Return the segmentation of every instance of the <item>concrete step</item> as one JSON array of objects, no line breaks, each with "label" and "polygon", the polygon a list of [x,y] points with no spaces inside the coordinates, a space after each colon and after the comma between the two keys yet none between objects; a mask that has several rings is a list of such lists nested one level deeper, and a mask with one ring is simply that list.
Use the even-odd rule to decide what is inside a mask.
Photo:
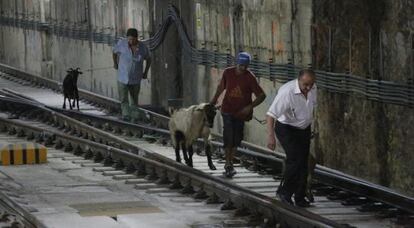
[{"label": "concrete step", "polygon": [[125,175],[125,172],[121,170],[110,170],[108,171],[103,171],[103,175],[106,176],[110,176],[121,175]]},{"label": "concrete step", "polygon": [[116,169],[111,167],[97,167],[93,168],[93,171],[99,172],[110,171],[116,171]]},{"label": "concrete step", "polygon": [[132,179],[136,178],[136,176],[131,174],[123,174],[119,175],[115,175],[114,174],[113,179],[118,180],[125,180]]},{"label": "concrete step", "polygon": [[83,167],[90,167],[92,168],[103,167],[104,165],[100,163],[84,163],[80,165]]},{"label": "concrete step", "polygon": [[87,160],[83,159],[84,160],[73,160],[72,163],[75,164],[88,164],[95,163],[95,162],[91,160]]},{"label": "concrete step", "polygon": [[153,193],[167,193],[172,191],[171,189],[167,188],[152,188],[147,190],[146,189],[146,193],[152,194]]},{"label": "concrete step", "polygon": [[158,186],[157,184],[153,183],[144,183],[140,184],[136,184],[135,187],[136,189],[143,190],[153,188],[157,188]]},{"label": "concrete step", "polygon": [[81,158],[77,156],[67,156],[63,157],[63,160],[67,161],[71,161],[80,160]]},{"label": "concrete step", "polygon": [[151,182],[145,179],[127,179],[125,182],[125,184],[138,184],[145,183],[149,183]]}]

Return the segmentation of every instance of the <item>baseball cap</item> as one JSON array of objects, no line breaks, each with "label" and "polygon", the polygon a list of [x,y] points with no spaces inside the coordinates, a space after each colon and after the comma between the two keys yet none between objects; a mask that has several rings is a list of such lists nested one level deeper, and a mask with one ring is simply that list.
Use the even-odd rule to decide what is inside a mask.
[{"label": "baseball cap", "polygon": [[251,57],[249,53],[245,52],[240,52],[237,57],[237,64],[244,65],[249,65],[250,63]]}]

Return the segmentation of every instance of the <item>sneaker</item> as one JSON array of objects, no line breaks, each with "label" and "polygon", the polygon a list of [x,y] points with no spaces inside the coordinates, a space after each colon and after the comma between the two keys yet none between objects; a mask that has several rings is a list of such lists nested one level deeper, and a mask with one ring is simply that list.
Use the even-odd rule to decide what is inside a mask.
[{"label": "sneaker", "polygon": [[229,169],[229,173],[230,177],[232,177],[237,174],[237,172],[232,165],[231,165]]},{"label": "sneaker", "polygon": [[288,204],[293,205],[293,201],[292,201],[291,197],[289,197],[281,193],[276,193],[277,196],[281,202]]},{"label": "sneaker", "polygon": [[121,116],[121,120],[127,122],[131,121],[129,120],[131,119],[127,116],[123,116],[122,118]]},{"label": "sneaker", "polygon": [[237,172],[234,169],[232,165],[225,165],[224,169],[226,170],[223,173],[224,176],[228,178],[232,178]]},{"label": "sneaker", "polygon": [[224,171],[223,174],[222,172],[223,176],[228,177],[228,165],[225,165],[224,167]]},{"label": "sneaker", "polygon": [[304,198],[297,200],[296,198],[295,200],[295,204],[296,206],[305,208],[310,207],[310,203],[305,199]]}]

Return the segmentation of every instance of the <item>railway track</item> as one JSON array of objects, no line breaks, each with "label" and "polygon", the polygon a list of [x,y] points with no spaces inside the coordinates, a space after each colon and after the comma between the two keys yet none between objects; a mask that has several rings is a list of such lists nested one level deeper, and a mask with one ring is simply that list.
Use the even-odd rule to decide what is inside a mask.
[{"label": "railway track", "polygon": [[[62,221],[62,209],[57,212],[56,208],[68,207],[68,210],[64,210],[67,216],[74,213],[72,207],[82,216],[88,216],[100,214],[112,217],[115,222],[106,220],[108,222],[124,224],[128,220],[127,227],[136,227],[132,221],[143,226],[143,224],[154,225],[154,223],[145,216],[141,219],[128,216],[138,210],[153,211],[149,216],[163,220],[171,216],[181,216],[180,220],[176,220],[174,227],[179,227],[187,224],[193,227],[221,227],[225,226],[238,227],[245,227],[260,225],[259,217],[230,210],[221,210],[219,201],[215,202],[198,197],[194,197],[190,194],[175,188],[170,189],[168,184],[158,182],[152,175],[146,176],[144,171],[139,175],[126,174],[111,167],[79,155],[75,155],[73,150],[69,151],[64,147],[57,149],[51,143],[48,147],[48,164],[30,166],[1,168],[0,177],[1,181],[0,186],[0,227],[11,227],[15,228],[32,227],[50,227],[57,216]],[[27,139],[20,134],[9,134],[9,132],[0,132],[0,143],[28,143]],[[22,121],[21,124],[33,126],[42,129],[54,130],[43,123],[34,121]],[[93,188],[97,195],[86,189],[78,195],[73,195],[73,192],[86,187]],[[55,199],[56,193],[69,200],[63,202]],[[81,219],[73,215],[76,220],[75,224],[82,224]],[[92,172],[101,173],[103,177],[96,177]],[[148,202],[146,208],[142,208],[142,202]],[[97,209],[92,205],[107,205]],[[42,176],[48,180],[36,181]],[[91,227],[94,223],[89,220],[89,226],[83,227]],[[187,216],[189,210],[195,215]],[[119,201],[117,196],[121,195],[123,200]],[[101,218],[94,221],[103,222]],[[25,169],[26,175],[20,172]],[[0,117],[4,117],[4,113],[0,113]],[[46,191],[51,193],[51,195],[43,193]],[[129,212],[124,212],[126,207]],[[155,213],[160,210],[164,212]]]},{"label": "railway track", "polygon": [[7,191],[7,189],[0,189],[0,227],[26,228],[44,227],[29,213],[31,212],[24,208],[20,205],[15,202],[15,195],[11,192]]},{"label": "railway track", "polygon": [[150,146],[143,144],[139,145],[131,143],[123,139],[70,118],[32,103],[19,101],[17,99],[1,97],[1,110],[4,114],[6,110],[10,111],[16,110],[20,113],[6,113],[14,116],[19,115],[19,119],[0,118],[0,129],[4,132],[37,141],[49,146],[54,145],[57,149],[62,148],[66,151],[71,151],[76,155],[81,155],[110,167],[105,169],[106,174],[132,175],[135,180],[134,175],[145,175],[150,180],[156,180],[160,184],[166,184],[171,183],[171,188],[182,188],[182,193],[194,194],[194,197],[202,199],[206,198],[211,202],[224,202],[222,209],[233,209],[238,208],[245,213],[252,213],[257,214],[259,218],[263,218],[260,223],[267,224],[279,224],[283,226],[308,227],[341,227],[341,225],[322,217],[302,209],[283,204],[271,198],[234,183],[229,182],[210,174],[185,166],[157,153]]},{"label": "railway track", "polygon": [[46,227],[42,223],[31,214],[32,210],[24,204],[24,199],[21,198],[16,191],[3,183],[0,183],[0,227],[21,228],[41,228]]},{"label": "railway track", "polygon": [[[401,195],[390,190],[323,167],[318,167],[316,171],[317,182],[314,187],[317,196],[315,206],[309,210],[334,223],[335,225],[346,224],[359,227],[365,226],[380,227],[404,225],[412,225],[413,199]],[[27,105],[34,105],[41,109],[49,109],[36,113],[33,109],[23,113],[24,108],[20,106],[9,110],[16,117],[40,117],[46,121],[46,116],[53,115],[54,121],[47,121],[61,130],[65,129],[73,135],[80,136],[91,140],[135,153],[142,151],[138,146],[148,141],[155,141],[159,144],[147,144],[147,148],[152,152],[151,156],[145,155],[162,162],[167,157],[173,158],[172,148],[159,145],[168,143],[168,132],[164,129],[167,117],[143,109],[142,121],[149,121],[152,125],[126,123],[106,114],[117,109],[110,108],[108,113],[95,110],[89,113],[65,111],[51,107],[46,107],[30,98],[11,90],[4,90],[3,95],[15,98],[5,98],[1,100],[11,106],[19,99],[24,99]],[[262,148],[244,142],[243,147],[239,149],[239,157],[241,164],[237,168],[240,175],[232,180],[234,184],[273,201],[274,194],[279,182],[283,155],[272,153]],[[222,169],[214,172],[205,167],[205,157],[194,157],[198,162],[195,167],[212,177],[220,177]],[[220,140],[213,142],[217,157],[214,163],[221,163],[220,157],[222,153]],[[93,125],[101,131],[85,136],[86,132],[93,132],[82,126],[81,121],[87,126]],[[56,117],[61,113],[66,114],[61,116],[63,124],[58,121]],[[19,79],[17,81],[27,87],[27,81]],[[99,96],[93,102],[97,103],[104,98]],[[75,123],[68,116],[77,119],[80,123]],[[7,74],[5,78],[17,80]],[[108,106],[115,107],[116,101]],[[111,102],[105,101],[106,106]],[[234,200],[229,202],[230,207]],[[246,208],[245,204],[240,208]]]}]

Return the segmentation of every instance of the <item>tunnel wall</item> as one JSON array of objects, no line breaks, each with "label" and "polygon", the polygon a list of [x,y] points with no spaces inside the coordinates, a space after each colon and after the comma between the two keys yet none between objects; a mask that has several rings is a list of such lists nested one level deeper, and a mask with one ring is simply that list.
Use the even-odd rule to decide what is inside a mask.
[{"label": "tunnel wall", "polygon": [[[110,1],[86,0],[82,1],[7,0],[0,2],[4,16],[17,17],[29,20],[33,19],[50,23],[81,26],[94,32],[109,32],[121,37],[128,27],[137,27],[142,39],[146,39],[157,31],[167,15],[168,4],[173,4],[179,11],[188,36],[193,46],[235,55],[240,50],[248,51],[258,60],[285,64],[289,60],[293,63],[306,66],[311,63],[310,38],[311,3],[305,0],[251,1],[221,1],[218,5],[217,1],[161,1],[157,0],[125,1],[118,0]],[[111,46],[106,44],[98,44],[88,40],[79,40],[61,37],[48,33],[13,27],[1,27],[1,43],[4,48],[1,52],[2,62],[38,74],[61,81],[65,75],[65,70],[72,66],[86,69],[86,73],[79,81],[79,87],[117,99],[116,72],[112,69]],[[140,103],[166,106],[168,98],[183,98],[185,106],[199,102],[205,102],[210,100],[220,79],[223,68],[193,64],[190,59],[182,57],[176,26],[170,26],[163,43],[152,53],[154,58],[150,79],[143,81]],[[273,99],[279,84],[265,79],[258,79],[268,95],[265,102],[257,108],[255,116],[260,120],[265,119],[265,112]],[[264,145],[266,138],[263,134],[265,127],[254,120],[247,124],[246,139]],[[220,122],[216,130],[221,132]]]},{"label": "tunnel wall", "polygon": [[[116,72],[112,67],[112,46],[105,44],[92,42],[87,40],[71,39],[44,32],[13,27],[1,27],[1,61],[29,72],[60,81],[65,77],[67,69],[71,67],[79,67],[85,72],[79,79],[78,86],[103,95],[114,98],[118,98],[116,79]],[[144,0],[135,1],[131,0],[103,0],[69,1],[20,0],[16,1],[6,0],[0,2],[3,14],[10,17],[17,17],[22,19],[53,23],[65,26],[74,26],[96,32],[109,32],[123,37],[128,27],[136,27],[139,31],[139,35],[141,39],[149,38],[148,2]],[[146,104],[151,101],[151,88],[148,80],[143,80],[141,90],[139,103]]]},{"label": "tunnel wall", "polygon": [[[240,51],[248,51],[256,59],[261,61],[285,64],[289,61],[295,64],[305,66],[311,63],[310,35],[311,27],[311,1],[296,1],[285,0],[271,1],[224,1],[220,4],[207,0],[205,1],[195,1],[195,25],[194,32],[197,39],[193,42],[197,48],[202,49],[216,50],[223,53],[229,53],[234,56]],[[260,145],[266,145],[267,137],[265,133],[267,127],[256,120],[265,120],[265,114],[273,99],[280,84],[264,78],[259,78],[259,83],[265,91],[267,98],[262,104],[255,108],[254,119],[246,123],[245,138],[250,141]],[[198,98],[201,102],[210,100],[214,94],[224,69],[211,66],[197,66],[198,88]],[[221,118],[217,118],[216,130],[220,133],[222,127]]]},{"label": "tunnel wall", "polygon": [[[250,52],[257,60],[283,64],[290,63],[306,67],[312,63],[315,68],[335,72],[349,72],[367,78],[412,83],[413,76],[413,14],[413,5],[410,1],[372,0],[356,1],[323,0],[319,1],[301,0],[242,0],[238,1],[182,0],[165,1],[159,0],[85,0],[81,1],[33,0],[2,0],[0,4],[3,14],[12,17],[26,17],[53,23],[67,23],[122,36],[128,27],[137,27],[142,40],[152,36],[160,27],[167,14],[168,5],[173,4],[179,12],[191,44],[198,49],[205,49],[234,55],[241,50]],[[317,132],[314,147],[320,163],[386,186],[392,187],[412,195],[414,187],[413,172],[409,165],[414,158],[413,147],[413,109],[371,101],[348,94],[336,94],[320,89],[318,95],[317,119],[314,125]],[[61,81],[68,67],[79,66],[84,69],[96,69],[85,73],[79,82],[81,87],[117,99],[116,72],[112,69],[111,46],[90,41],[65,38],[42,32],[12,27],[0,27],[0,61],[25,70]],[[196,65],[184,56],[176,27],[170,26],[164,41],[153,53],[153,63],[149,80],[143,80],[139,103],[166,106],[168,98],[183,98],[185,106],[196,103],[209,101],[213,95],[224,69],[213,64]],[[254,116],[259,120],[263,120],[280,84],[264,78],[258,78],[267,95],[266,101],[256,108]],[[266,145],[266,127],[255,119],[246,124],[245,139],[259,145]],[[214,131],[222,133],[222,120],[218,116]]]},{"label": "tunnel wall", "polygon": [[[414,63],[414,44],[413,40],[414,24],[414,3],[410,1],[374,0],[359,0],[341,1],[322,0],[314,1],[313,10],[314,14],[313,47],[313,58],[316,68],[340,73],[347,72],[369,79],[391,81],[406,84],[412,84],[414,77],[413,67]],[[320,154],[324,164],[354,175],[360,176],[382,185],[398,189],[409,194],[414,195],[414,171],[411,167],[414,156],[414,114],[413,108],[371,101],[348,94],[334,94],[321,90],[319,94],[317,118],[317,126],[319,134],[316,143],[316,149]]]}]

